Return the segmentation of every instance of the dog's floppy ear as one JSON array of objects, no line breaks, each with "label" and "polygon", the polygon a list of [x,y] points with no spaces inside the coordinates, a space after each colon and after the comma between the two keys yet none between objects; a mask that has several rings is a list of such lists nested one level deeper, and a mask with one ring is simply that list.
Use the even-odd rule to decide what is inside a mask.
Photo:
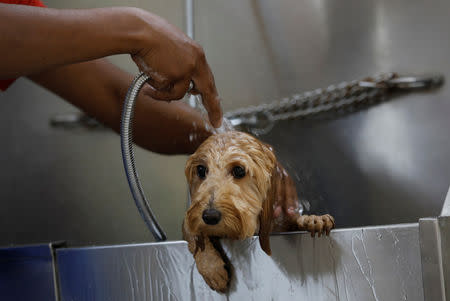
[{"label": "dog's floppy ear", "polygon": [[194,159],[192,154],[188,159],[185,166],[185,175],[188,183],[190,184],[192,179],[193,173],[193,163]]},{"label": "dog's floppy ear", "polygon": [[275,155],[274,155],[270,146],[265,146],[271,160],[275,164],[272,169],[270,182],[270,186],[268,190],[266,198],[263,202],[262,206],[262,210],[259,219],[260,219],[259,230],[259,239],[262,250],[268,255],[271,256],[270,239],[270,233],[272,232],[273,220],[273,206],[275,201],[277,185],[279,174],[277,171],[277,167]]}]

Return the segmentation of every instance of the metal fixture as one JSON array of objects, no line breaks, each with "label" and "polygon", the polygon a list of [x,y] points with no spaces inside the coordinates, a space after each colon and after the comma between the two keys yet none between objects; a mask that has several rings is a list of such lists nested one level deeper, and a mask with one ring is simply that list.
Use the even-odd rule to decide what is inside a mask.
[{"label": "metal fixture", "polygon": [[409,224],[343,229],[333,230],[329,237],[312,239],[308,233],[275,234],[271,236],[273,253],[270,258],[260,248],[257,237],[253,237],[242,241],[223,239],[223,246],[233,266],[233,278],[230,291],[225,294],[220,294],[210,289],[198,272],[193,257],[184,241],[175,241],[171,242],[60,249],[56,252],[60,278],[61,301],[72,300],[246,300],[304,300],[423,300],[422,280],[417,223]]},{"label": "metal fixture", "polygon": [[450,247],[450,189],[449,189],[442,209],[441,216],[435,217],[423,218],[419,220],[419,236],[423,284],[424,296],[424,300],[449,300],[450,296],[450,254],[448,251]]},{"label": "metal fixture", "polygon": [[121,139],[121,146],[123,162],[129,186],[139,212],[156,240],[158,241],[162,241],[166,240],[166,236],[156,220],[150,206],[149,202],[146,198],[136,170],[133,148],[132,133],[132,125],[135,101],[140,90],[145,83],[150,78],[143,72],[135,77],[128,91],[124,102],[121,123],[121,129],[120,133]]},{"label": "metal fixture", "polygon": [[256,135],[267,134],[273,127],[277,121],[316,116],[321,113],[329,112],[333,111],[337,113],[346,109],[353,109],[360,104],[367,104],[381,101],[394,92],[408,92],[419,89],[431,89],[441,86],[444,81],[444,77],[438,74],[419,76],[400,76],[396,73],[387,73],[359,80],[355,80],[348,82],[342,82],[336,85],[331,85],[326,88],[293,95],[282,100],[241,109],[225,113],[225,117],[229,119],[232,125],[242,130],[251,132]]}]

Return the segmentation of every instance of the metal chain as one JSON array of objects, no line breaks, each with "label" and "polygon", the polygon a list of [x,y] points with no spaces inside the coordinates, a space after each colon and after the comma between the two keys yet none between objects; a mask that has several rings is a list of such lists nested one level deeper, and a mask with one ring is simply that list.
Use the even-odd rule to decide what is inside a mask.
[{"label": "metal chain", "polygon": [[443,77],[440,75],[436,75],[416,77],[410,77],[400,76],[395,73],[385,73],[373,77],[369,77],[361,80],[355,80],[348,82],[342,82],[336,85],[331,85],[324,89],[318,89],[300,94],[295,94],[280,101],[245,108],[225,113],[225,116],[233,126],[241,129],[244,128],[254,134],[259,135],[265,134],[269,132],[277,121],[310,117],[321,113],[341,110],[345,108],[350,108],[362,103],[369,103],[384,100],[388,93],[394,89],[401,89],[408,90],[418,88],[426,88],[438,86],[443,83]]}]

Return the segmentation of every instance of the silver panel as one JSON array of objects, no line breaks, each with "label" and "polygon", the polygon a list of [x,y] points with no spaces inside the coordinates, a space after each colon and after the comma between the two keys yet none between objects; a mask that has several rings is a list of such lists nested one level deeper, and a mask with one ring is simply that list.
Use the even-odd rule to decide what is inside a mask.
[{"label": "silver panel", "polygon": [[219,294],[209,289],[199,274],[185,242],[153,243],[149,244],[63,249],[56,251],[60,278],[61,301],[94,300],[326,300],[381,300],[385,301],[412,300],[423,300],[422,284],[417,224],[365,228],[337,230],[331,233],[330,237],[312,239],[307,233],[297,233],[271,236],[273,256],[269,257],[260,248],[257,238],[240,241],[225,241],[225,249],[235,269],[230,291],[227,295]]},{"label": "silver panel", "polygon": [[440,232],[441,239],[442,261],[442,266],[443,282],[445,285],[445,292],[446,300],[450,300],[450,251],[449,253],[450,247],[450,217],[439,217],[438,220]]},{"label": "silver panel", "polygon": [[427,218],[421,219],[419,222],[420,246],[422,265],[423,285],[425,301],[449,300],[450,296],[450,255],[449,251],[450,247],[450,217],[446,216],[447,217]]},{"label": "silver panel", "polygon": [[440,216],[450,216],[450,186],[449,189],[447,193],[447,195],[444,201],[444,204],[442,208]]},{"label": "silver panel", "polygon": [[[422,1],[416,0],[331,1],[319,0],[282,0],[278,1],[256,0],[196,0],[195,10],[196,37],[203,45],[216,77],[216,81],[226,110],[265,102],[347,80],[357,79],[380,72],[393,71],[407,74],[437,71],[450,78],[450,41],[448,37],[450,2],[441,0]],[[450,86],[447,82],[442,89],[433,93],[416,93],[402,96],[355,113],[324,119],[282,122],[276,125],[272,132],[262,138],[273,145],[279,157],[296,179],[297,188],[303,198],[311,203],[311,211],[334,214],[339,227],[415,222],[422,217],[439,215],[443,198],[448,189],[450,181],[450,136],[448,132],[450,125]]]}]

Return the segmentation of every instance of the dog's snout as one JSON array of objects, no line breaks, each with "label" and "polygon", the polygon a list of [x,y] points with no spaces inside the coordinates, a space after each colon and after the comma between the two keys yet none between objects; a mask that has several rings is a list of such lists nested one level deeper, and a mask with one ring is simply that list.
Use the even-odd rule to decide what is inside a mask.
[{"label": "dog's snout", "polygon": [[202,218],[205,223],[209,225],[215,225],[220,221],[221,217],[221,212],[215,209],[207,209],[203,211]]}]

